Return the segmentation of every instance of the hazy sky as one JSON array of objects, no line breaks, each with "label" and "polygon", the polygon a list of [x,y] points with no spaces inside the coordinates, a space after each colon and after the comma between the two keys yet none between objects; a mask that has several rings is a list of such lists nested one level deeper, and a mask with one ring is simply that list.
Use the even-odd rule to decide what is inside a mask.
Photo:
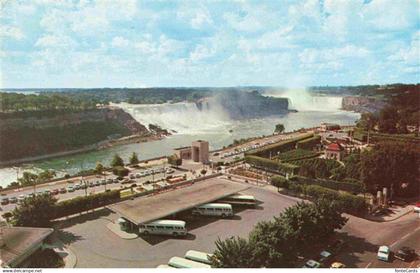
[{"label": "hazy sky", "polygon": [[163,1],[157,0],[143,1],[119,0],[77,1],[43,0],[13,1],[1,0],[0,27],[1,87],[133,87],[156,86],[226,86],[249,85],[300,86],[317,85],[349,85],[374,83],[419,82],[420,62],[419,0],[337,0],[273,1]]}]

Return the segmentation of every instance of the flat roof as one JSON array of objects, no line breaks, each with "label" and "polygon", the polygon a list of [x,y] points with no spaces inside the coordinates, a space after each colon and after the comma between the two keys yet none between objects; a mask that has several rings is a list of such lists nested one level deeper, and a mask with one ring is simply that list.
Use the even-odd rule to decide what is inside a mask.
[{"label": "flat roof", "polygon": [[5,265],[13,264],[17,260],[23,256],[29,251],[34,251],[33,247],[38,244],[53,232],[53,228],[43,228],[21,227],[1,227],[1,234],[4,244],[0,246],[0,260]]},{"label": "flat roof", "polygon": [[128,220],[136,224],[140,224],[149,222],[166,217],[175,213],[196,207],[196,206],[214,201],[235,193],[248,189],[250,187],[243,184],[222,179],[216,177],[196,182],[192,185],[150,196],[139,197],[132,200],[128,200],[107,206],[111,210],[117,213]]}]

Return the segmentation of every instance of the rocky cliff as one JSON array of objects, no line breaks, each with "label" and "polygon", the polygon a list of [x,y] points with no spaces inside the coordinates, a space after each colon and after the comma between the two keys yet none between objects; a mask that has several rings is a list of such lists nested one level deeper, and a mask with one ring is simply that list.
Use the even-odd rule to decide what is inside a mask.
[{"label": "rocky cliff", "polygon": [[374,97],[352,96],[345,96],[342,100],[342,109],[345,110],[349,111],[353,111],[361,113],[371,112],[372,113],[381,110],[386,104],[386,102],[380,99]]},{"label": "rocky cliff", "polygon": [[91,149],[95,147],[98,143],[126,136],[133,135],[144,137],[151,137],[158,133],[149,130],[121,109],[106,108],[83,111],[65,111],[49,112],[41,115],[38,111],[35,115],[16,113],[0,114],[0,162],[5,162],[22,159],[28,157],[35,157],[87,148]]}]

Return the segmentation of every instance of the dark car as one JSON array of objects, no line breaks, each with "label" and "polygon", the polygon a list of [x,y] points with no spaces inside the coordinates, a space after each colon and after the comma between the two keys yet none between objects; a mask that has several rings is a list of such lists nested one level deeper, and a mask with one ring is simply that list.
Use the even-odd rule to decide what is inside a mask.
[{"label": "dark car", "polygon": [[6,197],[5,197],[1,199],[1,205],[5,205],[9,204],[9,199]]},{"label": "dark car", "polygon": [[409,247],[408,247],[405,246],[400,249],[394,254],[394,257],[403,261],[408,262],[412,260],[416,257],[416,253],[415,250]]}]

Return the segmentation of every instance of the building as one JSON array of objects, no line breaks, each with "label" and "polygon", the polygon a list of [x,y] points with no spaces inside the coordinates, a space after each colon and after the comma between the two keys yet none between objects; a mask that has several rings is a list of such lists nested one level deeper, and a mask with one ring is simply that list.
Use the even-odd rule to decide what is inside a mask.
[{"label": "building", "polygon": [[340,130],[341,128],[339,124],[329,123],[321,123],[320,129],[325,132],[326,131],[331,131]]},{"label": "building", "polygon": [[53,232],[53,229],[49,228],[14,227],[1,226],[0,229],[0,267],[26,267],[28,264],[28,259],[34,252],[43,247],[43,245],[48,236]]},{"label": "building", "polygon": [[182,147],[174,149],[174,152],[177,157],[182,159],[185,160],[191,160],[195,162],[200,162],[206,164],[209,162],[209,143],[206,141],[200,140],[199,140],[192,142],[192,146]]},{"label": "building", "polygon": [[343,157],[345,153],[345,149],[338,143],[332,143],[328,145],[325,151],[325,158],[328,159],[332,159],[340,161]]}]

